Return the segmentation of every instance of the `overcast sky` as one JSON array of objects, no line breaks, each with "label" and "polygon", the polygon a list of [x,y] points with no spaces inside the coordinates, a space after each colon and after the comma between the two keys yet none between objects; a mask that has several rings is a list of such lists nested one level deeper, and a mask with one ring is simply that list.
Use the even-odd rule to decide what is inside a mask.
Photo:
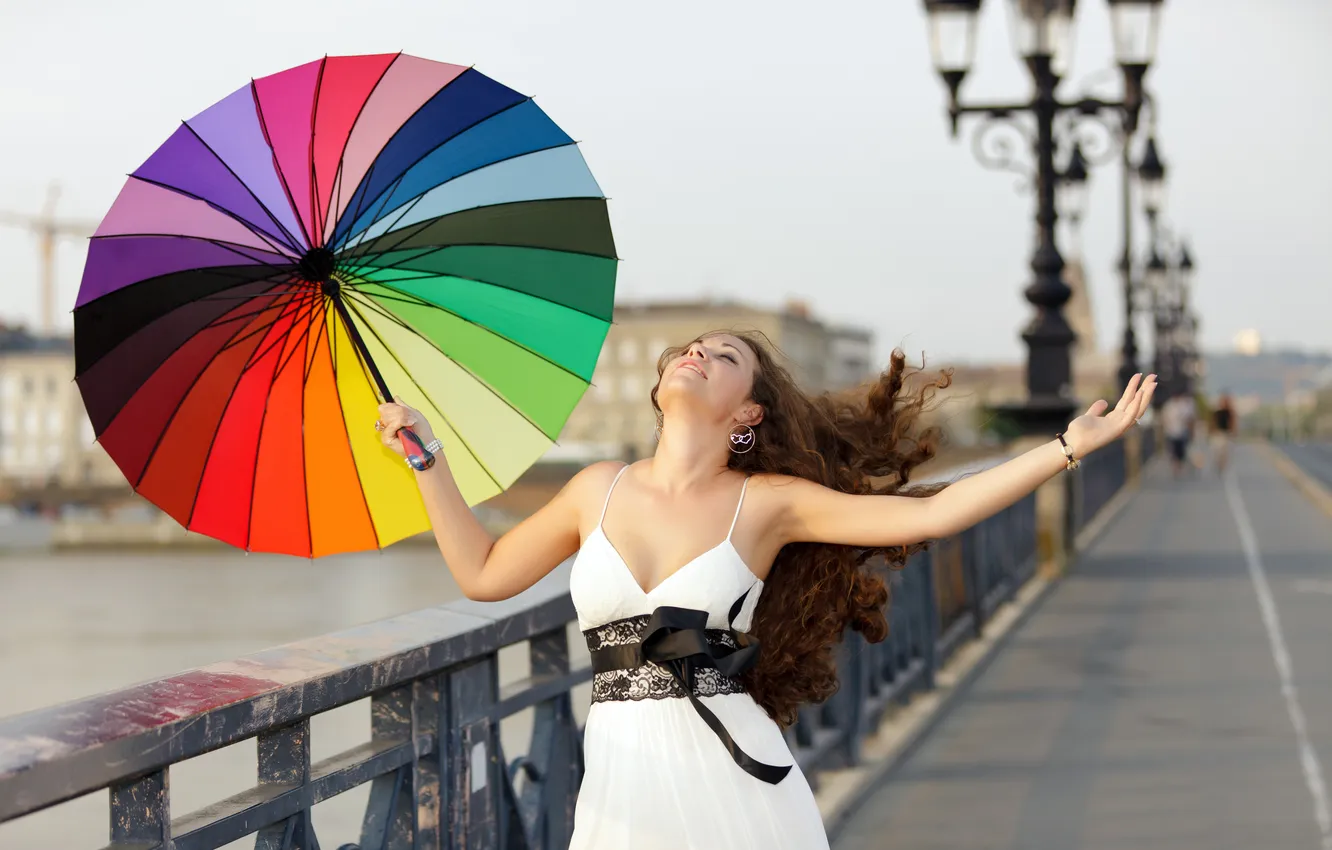
[{"label": "overcast sky", "polygon": [[[773,304],[789,296],[807,298],[829,319],[873,325],[883,350],[898,343],[938,359],[1018,359],[1025,353],[1016,333],[1031,313],[1019,292],[1027,283],[1033,198],[1014,189],[1015,175],[984,170],[971,156],[969,139],[948,140],[943,91],[929,63],[925,19],[918,0],[828,0],[824,2],[681,0],[668,4],[599,0],[241,0],[195,4],[164,0],[46,0],[7,4],[0,30],[0,209],[40,210],[49,180],[61,181],[60,215],[100,220],[128,174],[186,119],[249,80],[325,55],[398,51],[475,67],[534,99],[577,140],[610,202],[621,267],[618,298],[685,298],[709,292]],[[1331,349],[1332,107],[1332,4],[1319,0],[1167,0],[1158,62],[1147,80],[1161,103],[1161,150],[1170,170],[1169,221],[1193,240],[1205,346],[1228,348],[1237,330],[1256,327],[1269,343]],[[1097,170],[1082,240],[1103,349],[1117,347],[1122,309],[1114,267],[1120,239],[1117,164]],[[1005,2],[986,2],[977,63],[963,93],[974,98],[1024,97],[1030,84],[1010,48]],[[1069,95],[1090,77],[1105,94],[1116,94],[1105,3],[1082,0]],[[27,233],[0,228],[7,271],[0,314],[35,322],[38,314],[36,242]],[[86,250],[75,242],[59,252],[59,320],[68,327]]]}]

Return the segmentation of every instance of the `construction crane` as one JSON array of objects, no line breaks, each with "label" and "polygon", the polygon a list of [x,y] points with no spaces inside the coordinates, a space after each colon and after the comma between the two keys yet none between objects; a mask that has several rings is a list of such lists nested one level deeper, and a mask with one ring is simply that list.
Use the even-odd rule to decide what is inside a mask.
[{"label": "construction crane", "polygon": [[54,332],[56,289],[55,266],[57,240],[62,237],[84,239],[92,236],[98,225],[94,222],[55,219],[55,206],[60,194],[60,186],[53,182],[48,188],[46,201],[42,214],[38,216],[15,212],[0,210],[0,226],[8,226],[26,229],[37,235],[41,262],[40,275],[41,297],[41,326],[44,334],[49,335]]}]

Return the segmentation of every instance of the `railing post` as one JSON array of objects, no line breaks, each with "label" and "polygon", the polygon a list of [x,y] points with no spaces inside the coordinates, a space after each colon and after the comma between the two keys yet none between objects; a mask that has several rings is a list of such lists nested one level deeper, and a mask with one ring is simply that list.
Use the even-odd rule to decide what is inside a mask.
[{"label": "railing post", "polygon": [[442,795],[441,758],[445,743],[439,727],[440,715],[440,691],[442,676],[433,676],[413,683],[411,700],[412,718],[411,734],[415,742],[425,738],[429,743],[428,747],[416,746],[417,755],[413,764],[412,801],[414,812],[415,840],[414,850],[440,850],[443,833],[441,821]]},{"label": "railing post", "polygon": [[447,765],[450,793],[448,808],[449,847],[470,850],[498,850],[499,830],[497,806],[501,792],[498,777],[498,749],[494,725],[490,720],[489,711],[495,700],[497,687],[497,655],[492,653],[473,663],[454,669],[447,677],[447,698],[442,712],[449,718],[442,727],[448,729],[449,743]]},{"label": "railing post", "polygon": [[984,621],[984,607],[983,603],[985,591],[979,559],[984,555],[979,541],[983,532],[984,522],[963,532],[961,539],[962,543],[962,555],[965,580],[967,585],[967,600],[972,618],[973,632],[978,639],[983,633]]},{"label": "railing post", "polygon": [[[570,695],[566,692],[535,706],[535,715],[529,754],[524,761],[526,779],[521,796],[521,820],[528,834],[533,840],[533,850],[561,850],[567,846],[572,835],[574,808],[581,779],[582,762]],[[567,630],[562,628],[537,636],[528,643],[532,678],[566,674],[570,668]]]},{"label": "railing post", "polygon": [[[303,786],[309,783],[311,763],[310,726],[308,717],[288,726],[259,734],[258,742],[258,780],[261,785]],[[256,836],[255,850],[318,850],[319,845],[314,831],[309,807],[301,810],[282,821],[262,828]]]},{"label": "railing post", "polygon": [[920,575],[919,588],[922,625],[921,644],[924,669],[923,676],[923,687],[930,690],[935,689],[935,676],[937,668],[937,649],[940,617],[935,582],[932,551],[926,550],[917,554],[913,560]]},{"label": "railing post", "polygon": [[841,646],[843,662],[841,674],[847,678],[840,720],[843,737],[842,750],[846,765],[852,766],[860,763],[861,745],[864,734],[866,702],[868,698],[868,657],[864,651],[867,643],[858,632],[851,632],[843,641]]},{"label": "railing post", "polygon": [[171,838],[168,770],[164,768],[126,784],[111,785],[110,792],[111,843],[113,847],[124,844],[166,845]]},{"label": "railing post", "polygon": [[437,737],[432,734],[438,722],[438,682],[436,677],[374,695],[371,704],[372,740],[405,739],[414,741],[427,734],[434,743],[431,753],[424,758],[417,754],[410,766],[376,777],[372,782],[360,840],[360,850],[375,848],[405,848],[438,850],[439,844],[439,778]]}]

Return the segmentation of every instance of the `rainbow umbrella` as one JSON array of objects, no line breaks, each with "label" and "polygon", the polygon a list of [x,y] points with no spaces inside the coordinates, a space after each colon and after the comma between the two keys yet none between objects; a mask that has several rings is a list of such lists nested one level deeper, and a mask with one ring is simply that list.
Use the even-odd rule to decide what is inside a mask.
[{"label": "rainbow umbrella", "polygon": [[[465,499],[472,505],[502,492],[551,446],[590,381],[611,317],[617,263],[604,197],[574,142],[532,100],[470,68],[391,54],[329,57],[254,81],[187,121],[130,176],[92,240],[74,314],[77,382],[99,441],[137,491],[187,528],[249,550],[311,556],[379,548],[430,527],[409,466],[382,445],[374,429],[379,401],[397,395],[429,417]],[[416,464],[431,460],[418,444]]]}]

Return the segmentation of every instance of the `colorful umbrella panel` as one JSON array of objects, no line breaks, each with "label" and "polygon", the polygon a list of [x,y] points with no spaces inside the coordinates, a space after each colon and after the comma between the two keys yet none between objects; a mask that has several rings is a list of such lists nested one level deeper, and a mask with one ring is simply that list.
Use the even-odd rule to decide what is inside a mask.
[{"label": "colorful umbrella panel", "polygon": [[617,263],[604,196],[573,141],[530,99],[469,68],[396,55],[330,57],[254,81],[186,122],[132,174],[92,240],[74,316],[77,381],[99,440],[137,491],[190,529],[248,549],[310,556],[380,547],[429,528],[411,470],[382,444],[372,427],[384,385],[430,419],[464,497],[473,505],[503,491],[549,448],[588,386],[611,319]]}]

